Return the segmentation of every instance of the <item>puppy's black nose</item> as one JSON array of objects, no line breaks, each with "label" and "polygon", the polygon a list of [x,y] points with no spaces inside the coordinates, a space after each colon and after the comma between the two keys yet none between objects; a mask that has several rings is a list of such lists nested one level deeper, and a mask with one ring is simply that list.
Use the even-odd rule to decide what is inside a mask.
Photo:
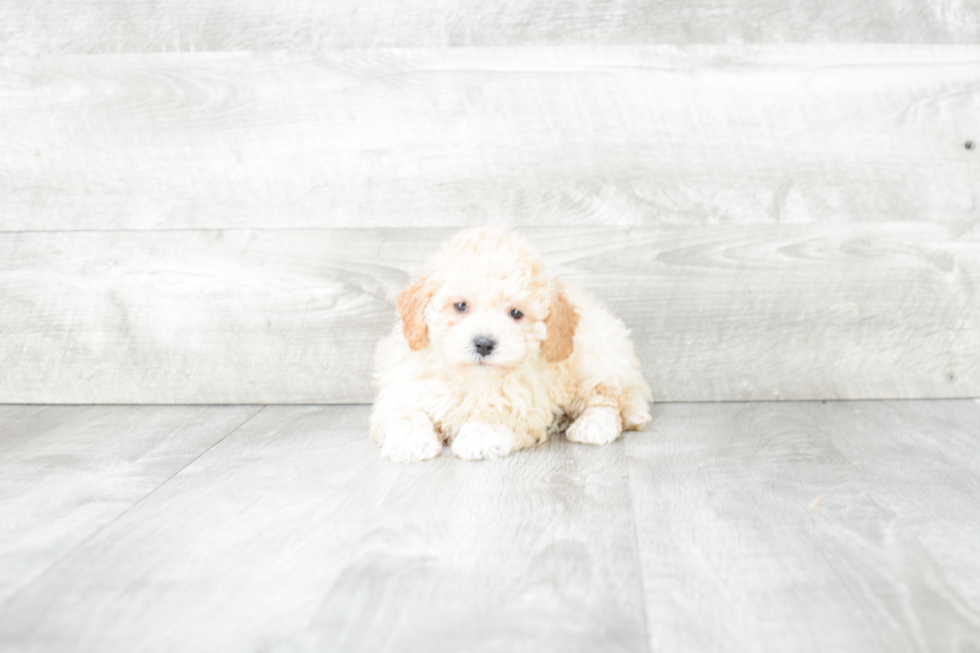
[{"label": "puppy's black nose", "polygon": [[495,341],[486,337],[481,336],[474,339],[473,344],[476,351],[481,357],[486,357],[492,352],[496,345]]}]

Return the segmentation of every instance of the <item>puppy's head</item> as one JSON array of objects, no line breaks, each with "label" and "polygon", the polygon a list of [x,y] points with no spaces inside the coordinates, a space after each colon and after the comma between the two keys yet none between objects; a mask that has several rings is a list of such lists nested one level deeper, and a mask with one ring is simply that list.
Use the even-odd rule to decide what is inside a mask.
[{"label": "puppy's head", "polygon": [[547,273],[538,255],[524,242],[508,230],[471,229],[462,232],[446,244],[426,273],[399,295],[398,306],[405,336],[414,351],[429,346],[450,365],[467,370],[508,372],[530,358],[543,354],[551,363],[563,360],[572,353],[574,334],[579,318],[559,279]]}]

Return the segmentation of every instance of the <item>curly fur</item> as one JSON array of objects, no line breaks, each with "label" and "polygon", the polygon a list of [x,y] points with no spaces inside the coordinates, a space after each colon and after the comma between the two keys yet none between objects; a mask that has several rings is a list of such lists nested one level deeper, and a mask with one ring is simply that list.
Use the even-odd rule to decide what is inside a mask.
[{"label": "curly fur", "polygon": [[[458,456],[469,460],[500,457],[545,440],[558,423],[570,421],[566,439],[601,445],[615,440],[623,430],[638,430],[649,422],[650,391],[642,375],[625,326],[589,294],[576,289],[547,271],[538,254],[512,231],[495,229],[471,229],[462,232],[446,244],[422,276],[400,293],[397,302],[400,320],[393,333],[378,344],[375,377],[378,396],[371,415],[372,436],[382,447],[382,456],[401,461],[422,460],[438,456],[444,443]],[[491,353],[481,356],[474,344],[481,338],[494,342]],[[510,312],[516,309],[522,315],[515,319]]]}]

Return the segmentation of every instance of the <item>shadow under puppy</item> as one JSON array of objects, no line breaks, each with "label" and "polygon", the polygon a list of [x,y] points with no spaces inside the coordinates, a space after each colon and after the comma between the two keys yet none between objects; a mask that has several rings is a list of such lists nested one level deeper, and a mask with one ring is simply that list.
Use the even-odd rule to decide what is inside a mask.
[{"label": "shadow under puppy", "polygon": [[511,231],[495,229],[468,229],[448,242],[420,278],[400,293],[397,302],[401,322],[390,336],[382,339],[377,348],[375,379],[378,396],[371,415],[372,436],[382,447],[382,456],[398,461],[416,461],[438,457],[445,442],[459,458],[474,460],[507,456],[512,452],[546,440],[549,431],[563,420],[572,420],[564,436],[573,442],[605,444],[616,440],[623,430],[637,430],[649,423],[650,390],[643,378],[625,326],[589,294],[567,285],[558,277],[548,272],[536,251]]}]

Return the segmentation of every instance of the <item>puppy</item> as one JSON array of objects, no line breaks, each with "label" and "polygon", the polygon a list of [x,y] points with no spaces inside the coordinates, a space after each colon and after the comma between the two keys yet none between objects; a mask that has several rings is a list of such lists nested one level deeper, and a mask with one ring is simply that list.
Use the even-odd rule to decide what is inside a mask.
[{"label": "puppy", "polygon": [[371,435],[381,446],[381,456],[397,461],[420,461],[438,456],[446,443],[459,458],[475,460],[501,457],[542,441],[570,421],[564,436],[575,443],[607,444],[617,439],[623,430],[637,430],[649,423],[650,390],[643,378],[625,326],[587,293],[575,289],[547,271],[538,254],[512,231],[494,229],[468,229],[448,242],[421,277],[400,293],[397,303],[401,323],[377,346],[375,380],[378,396],[371,415]]}]

